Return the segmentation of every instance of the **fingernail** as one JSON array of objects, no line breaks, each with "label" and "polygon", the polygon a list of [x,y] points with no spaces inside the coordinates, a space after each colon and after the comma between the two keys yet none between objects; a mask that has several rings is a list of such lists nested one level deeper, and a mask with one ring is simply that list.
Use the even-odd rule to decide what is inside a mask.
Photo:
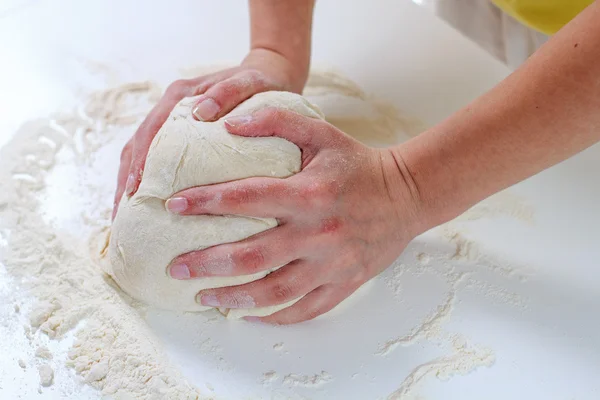
[{"label": "fingernail", "polygon": [[228,118],[224,121],[227,125],[234,127],[248,123],[252,121],[252,116],[250,115],[244,115],[240,116],[236,116]]},{"label": "fingernail", "polygon": [[167,210],[172,213],[178,214],[184,211],[188,208],[188,202],[186,198],[180,197],[174,197],[176,198],[171,198],[167,200],[165,205]]},{"label": "fingernail", "polygon": [[170,266],[169,271],[170,276],[175,279],[182,280],[189,279],[190,277],[190,272],[188,266],[185,264],[174,264]]},{"label": "fingernail", "polygon": [[245,316],[247,317],[243,317],[243,319],[249,322],[255,323],[257,322],[261,322],[261,321],[260,317],[254,316]]},{"label": "fingernail", "polygon": [[221,305],[215,295],[200,295],[200,303],[205,306],[216,307],[220,307]]},{"label": "fingernail", "polygon": [[220,109],[220,107],[212,98],[206,98],[203,100],[193,108],[192,113],[197,119],[201,121],[205,121],[210,120],[216,116]]},{"label": "fingernail", "polygon": [[134,174],[129,174],[126,184],[126,192],[128,197],[129,197],[133,194],[135,186],[135,179]]}]

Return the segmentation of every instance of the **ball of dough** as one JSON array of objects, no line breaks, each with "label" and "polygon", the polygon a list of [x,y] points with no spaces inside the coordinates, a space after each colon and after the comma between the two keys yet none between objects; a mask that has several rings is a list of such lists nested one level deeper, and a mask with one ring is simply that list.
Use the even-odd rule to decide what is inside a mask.
[{"label": "ball of dough", "polygon": [[[181,216],[168,213],[164,202],[175,193],[187,188],[261,176],[284,178],[299,172],[301,165],[301,152],[293,143],[277,137],[248,138],[231,135],[225,130],[224,119],[213,122],[199,122],[192,117],[191,109],[197,97],[183,99],[177,104],[153,140],[147,158],[142,181],[137,192],[131,198],[123,197],[113,224],[108,251],[111,263],[107,271],[124,291],[134,298],[160,308],[184,311],[202,311],[208,309],[195,301],[196,294],[203,289],[237,285],[260,279],[271,271],[238,277],[213,277],[182,281],[172,279],[167,273],[167,267],[174,258],[185,253],[225,243],[238,241],[278,225],[274,219],[239,216]],[[321,112],[300,95],[286,92],[264,92],[256,95],[239,105],[227,117],[250,114],[266,107],[275,107],[292,111],[313,118],[323,118]],[[293,304],[293,301],[279,306],[243,310],[237,309],[228,313],[229,318],[248,315],[267,315]]]}]

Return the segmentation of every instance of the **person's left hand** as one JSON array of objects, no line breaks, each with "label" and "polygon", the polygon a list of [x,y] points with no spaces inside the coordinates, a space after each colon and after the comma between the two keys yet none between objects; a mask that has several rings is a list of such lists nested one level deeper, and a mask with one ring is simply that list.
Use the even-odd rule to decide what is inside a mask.
[{"label": "person's left hand", "polygon": [[225,122],[230,133],[245,136],[278,136],[295,143],[302,151],[302,171],[286,179],[257,177],[233,182],[190,188],[175,194],[166,203],[171,212],[187,215],[205,214],[220,215],[229,214],[276,218],[278,226],[238,242],[225,244],[179,256],[170,264],[169,273],[174,279],[193,279],[206,277],[246,275],[284,265],[260,280],[237,286],[203,290],[197,298],[203,305],[230,308],[250,308],[277,305],[305,296],[292,306],[265,317],[247,317],[247,319],[279,324],[289,324],[311,319],[330,310],[364,283],[389,266],[415,236],[424,230],[419,217],[420,209],[418,193],[401,159],[390,150],[369,148],[356,141],[326,122],[275,109],[266,109],[248,116],[230,118]]}]

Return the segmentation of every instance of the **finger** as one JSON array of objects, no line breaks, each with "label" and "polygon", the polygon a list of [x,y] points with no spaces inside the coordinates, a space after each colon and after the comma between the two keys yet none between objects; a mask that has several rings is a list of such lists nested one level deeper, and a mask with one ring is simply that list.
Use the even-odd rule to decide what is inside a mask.
[{"label": "finger", "polygon": [[200,95],[205,93],[208,89],[216,84],[229,78],[236,74],[240,69],[240,67],[235,67],[229,69],[223,70],[207,75],[201,76],[192,80],[197,86],[197,88],[193,95],[194,96]]},{"label": "finger", "polygon": [[225,119],[225,124],[228,131],[232,134],[249,137],[260,137],[277,136],[288,140],[300,147],[303,151],[312,151],[329,139],[330,133],[328,129],[329,125],[323,121],[301,115],[291,111],[274,108],[267,108],[249,115],[245,115],[232,117]]},{"label": "finger", "polygon": [[193,95],[197,87],[184,80],[179,80],[170,85],[162,99],[152,110],[137,130],[134,136],[134,142],[131,162],[126,181],[126,187],[125,191],[128,196],[132,196],[137,190],[141,181],[143,170],[150,145],[157,133],[164,123],[177,103],[186,96]]},{"label": "finger", "polygon": [[273,306],[285,303],[303,296],[319,286],[319,276],[314,268],[302,261],[295,261],[273,272],[262,279],[242,285],[201,291],[199,297],[201,304],[206,306],[232,308],[249,308]]},{"label": "finger", "polygon": [[321,286],[310,292],[300,300],[291,306],[265,317],[245,317],[244,319],[253,322],[260,322],[279,325],[284,325],[297,323],[313,319],[329,311],[354,292],[359,286],[354,287],[350,290],[344,287],[334,286],[330,284]]},{"label": "finger", "polygon": [[117,187],[113,204],[112,221],[115,217],[118,209],[119,204],[124,192],[129,169],[131,163],[132,153],[132,145],[130,140],[124,147],[121,153],[121,157],[117,180]]},{"label": "finger", "polygon": [[261,73],[257,71],[247,70],[239,73],[210,87],[198,101],[192,110],[193,117],[201,121],[213,121],[227,114],[238,105],[255,94],[269,90],[275,89],[274,85],[268,82]]},{"label": "finger", "polygon": [[298,258],[308,239],[300,236],[287,224],[264,231],[238,242],[223,244],[206,249],[187,253],[177,257],[170,264],[168,271],[171,277],[177,279],[190,279],[217,276],[235,276],[248,275],[271,269],[288,263]]},{"label": "finger", "polygon": [[189,188],[174,194],[165,204],[167,210],[175,214],[188,215],[208,214],[213,215],[243,215],[267,218],[284,218],[294,212],[293,208],[289,206],[291,200],[295,195],[295,190],[285,179],[257,177],[244,179],[239,181]]}]

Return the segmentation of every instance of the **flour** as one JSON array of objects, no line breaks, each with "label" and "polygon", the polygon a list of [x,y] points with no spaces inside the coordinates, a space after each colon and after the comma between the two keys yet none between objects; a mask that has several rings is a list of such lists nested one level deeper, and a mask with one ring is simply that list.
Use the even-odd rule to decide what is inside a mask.
[{"label": "flour", "polygon": [[487,271],[507,279],[525,280],[532,272],[529,268],[497,260],[481,247],[476,241],[468,239],[465,233],[457,227],[457,223],[502,215],[508,216],[527,223],[533,223],[533,210],[522,202],[517,196],[504,192],[470,210],[455,220],[436,229],[449,251],[417,252],[410,261],[397,261],[386,276],[385,283],[397,300],[401,302],[407,273],[418,277],[427,274],[439,277],[446,283],[448,291],[445,298],[436,308],[408,333],[383,342],[373,354],[377,356],[387,356],[399,346],[409,347],[425,340],[435,344],[447,353],[415,367],[403,381],[398,389],[388,396],[388,399],[413,399],[420,384],[429,377],[446,380],[455,375],[466,375],[479,368],[493,365],[495,358],[493,350],[486,347],[473,344],[463,335],[446,331],[443,326],[452,316],[461,291],[471,290],[506,304],[524,309],[527,303],[523,297],[507,289],[476,278],[474,273],[479,269]]},{"label": "flour", "polygon": [[[77,331],[78,341],[69,354],[69,363],[86,381],[106,395],[117,395],[145,399],[179,398],[196,399],[200,397],[199,392],[187,383],[169,363],[156,340],[140,318],[98,271],[81,241],[65,232],[54,228],[51,222],[44,220],[42,202],[46,179],[64,150],[69,150],[74,163],[84,170],[90,166],[94,153],[111,138],[109,133],[137,116],[138,122],[148,110],[121,113],[115,104],[132,101],[136,104],[151,104],[155,88],[146,83],[108,91],[95,97],[93,102],[71,114],[57,115],[53,119],[33,121],[22,127],[11,143],[1,149],[0,180],[5,188],[0,195],[0,204],[9,204],[1,212],[2,228],[10,231],[4,236],[9,245],[0,249],[2,260],[11,274],[39,300],[29,315],[31,328],[45,333],[51,338],[61,338],[83,320],[87,320]],[[39,367],[41,385],[52,385],[54,372],[48,364]],[[106,213],[99,206],[91,207],[92,219],[108,224]],[[84,114],[87,109],[102,117],[98,120]],[[31,338],[32,330],[26,325],[25,334]]]},{"label": "flour", "polygon": [[291,373],[284,376],[283,381],[284,384],[290,386],[314,387],[318,387],[323,385],[333,380],[333,376],[325,371],[321,371],[320,373],[312,375],[303,375],[295,374]]},{"label": "flour", "polygon": [[407,269],[406,265],[402,263],[398,263],[391,266],[392,274],[385,280],[386,286],[388,286],[391,290],[395,296],[395,298],[401,301],[401,295],[403,288],[403,276]]},{"label": "flour", "polygon": [[[290,387],[318,388],[332,381],[334,377],[326,371],[321,371],[320,373],[309,375],[303,375],[292,373],[285,375],[282,380],[283,385]],[[269,385],[279,380],[279,374],[273,370],[264,372],[260,381],[263,385]]]},{"label": "flour", "polygon": [[483,252],[478,243],[467,238],[464,233],[460,231],[451,224],[448,224],[442,227],[442,234],[447,240],[455,246],[454,254],[450,257],[454,260],[474,262],[480,265],[486,269],[494,273],[510,279],[515,278],[521,281],[526,281],[528,277],[532,275],[533,271],[530,267],[523,265],[517,265],[499,260],[491,255],[487,252]]},{"label": "flour", "polygon": [[414,328],[412,332],[407,335],[389,340],[382,344],[375,354],[383,356],[387,355],[393,351],[398,345],[407,346],[411,345],[422,339],[428,339],[430,340],[439,338],[441,335],[441,326],[449,317],[453,309],[456,298],[456,293],[451,291],[444,302],[440,305],[428,316],[418,326]]},{"label": "flour", "polygon": [[36,349],[35,354],[36,357],[48,360],[50,360],[53,358],[52,354],[48,348],[44,346],[41,346]]},{"label": "flour", "polygon": [[267,385],[274,382],[279,379],[279,376],[276,371],[271,370],[264,373],[260,381],[263,385]]},{"label": "flour", "polygon": [[412,371],[399,388],[387,397],[388,400],[403,400],[410,396],[413,389],[424,379],[429,376],[434,376],[445,381],[455,374],[466,375],[478,367],[483,366],[490,366],[495,362],[495,357],[492,351],[488,349],[471,349],[464,347],[453,354],[449,356],[440,357],[419,366]]},{"label": "flour", "polygon": [[47,364],[43,364],[38,367],[38,369],[40,380],[40,385],[44,387],[47,387],[53,384],[54,376],[54,372],[52,368],[48,365]]},{"label": "flour", "polygon": [[[0,258],[10,275],[37,300],[31,310],[14,303],[14,312],[28,317],[22,332],[36,349],[36,364],[47,359],[58,364],[59,358],[51,354],[52,346],[37,345],[41,333],[57,341],[74,332],[76,340],[69,351],[66,364],[88,384],[107,397],[142,399],[191,399],[208,398],[188,382],[168,359],[160,342],[143,319],[146,308],[123,294],[110,279],[99,272],[98,256],[104,246],[112,203],[112,188],[98,185],[93,177],[102,166],[103,149],[119,135],[128,137],[159,97],[161,90],[151,82],[127,83],[110,90],[94,93],[76,110],[25,124],[12,141],[0,150],[0,181],[4,190],[0,194]],[[390,397],[413,396],[416,386],[430,375],[445,379],[455,374],[465,374],[479,367],[493,364],[493,352],[445,331],[442,326],[451,317],[460,285],[509,297],[509,292],[483,285],[473,277],[456,268],[449,267],[435,272],[431,265],[440,260],[426,252],[422,252],[411,262],[393,266],[394,282],[388,285],[397,296],[402,296],[402,277],[409,273],[435,273],[446,281],[450,288],[448,295],[418,326],[380,345],[376,351],[378,357],[389,355],[398,347],[429,341],[448,347],[449,354],[416,367]],[[402,116],[390,105],[370,98],[355,84],[333,73],[312,74],[305,95],[312,102],[323,109],[328,119],[350,134],[374,146],[386,145],[405,139],[423,129],[423,125]],[[262,382],[269,385],[279,382],[290,388],[320,388],[335,379],[331,374],[320,369],[304,375],[271,370],[262,374]],[[469,261],[478,262],[487,257],[456,230],[445,240],[456,246],[455,257],[446,257],[445,262]],[[74,193],[52,192],[54,173],[66,164],[77,166],[77,175],[67,177],[79,183]],[[223,370],[233,369],[226,359],[222,348],[208,337],[197,344],[200,352],[215,358]],[[492,213],[505,214],[528,221],[534,220],[526,207],[514,212],[510,207],[500,212],[491,207],[472,211],[465,218],[474,218]],[[55,370],[48,364],[41,364],[38,369],[41,385],[53,385]],[[65,221],[54,221],[55,210],[48,207],[63,207],[71,212]],[[520,276],[520,271],[509,272],[498,263],[488,269],[511,277]],[[217,313],[208,315],[203,323],[210,324],[220,317]],[[285,356],[282,343],[276,343],[272,348]],[[23,358],[14,360],[23,370],[28,365]],[[364,134],[369,130],[374,134],[368,138]],[[49,203],[48,197],[61,200]]]}]

